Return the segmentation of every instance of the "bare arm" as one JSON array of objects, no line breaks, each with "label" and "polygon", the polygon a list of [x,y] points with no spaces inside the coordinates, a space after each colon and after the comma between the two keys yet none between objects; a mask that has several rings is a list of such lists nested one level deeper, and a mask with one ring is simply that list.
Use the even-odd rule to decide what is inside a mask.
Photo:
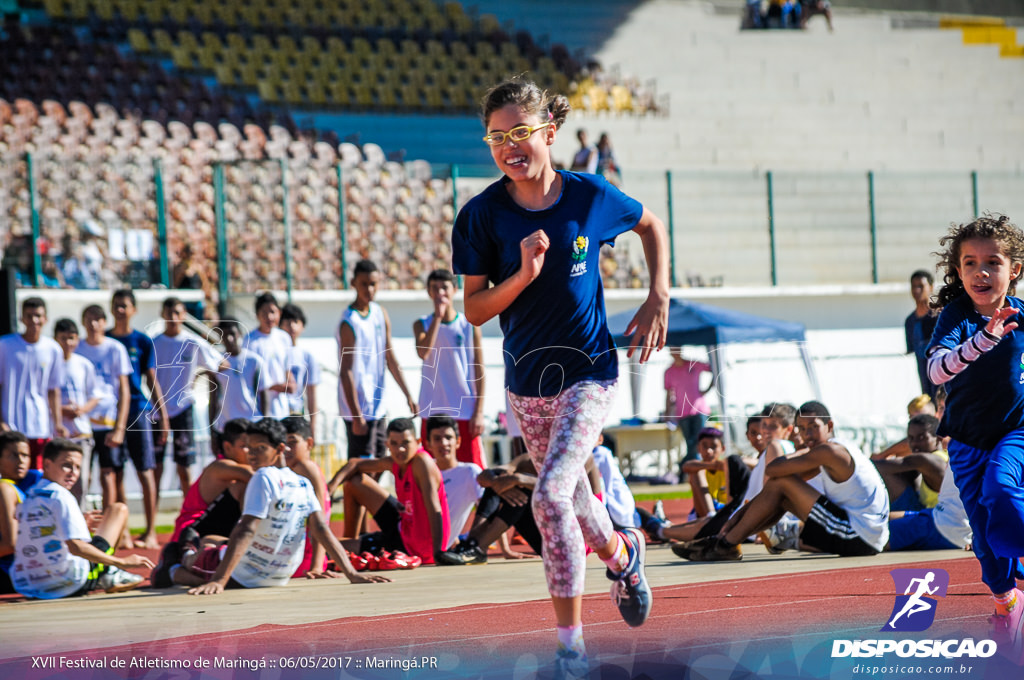
[{"label": "bare arm", "polygon": [[666,342],[669,301],[669,273],[668,269],[669,253],[667,233],[663,222],[645,207],[639,222],[632,230],[640,236],[651,281],[648,297],[625,329],[625,335],[632,337],[627,356],[631,357],[636,350],[640,350],[640,363],[646,362],[652,351],[661,349]]},{"label": "bare arm", "polygon": [[434,347],[441,324],[441,320],[440,315],[435,312],[429,327],[425,329],[421,320],[415,321],[413,327],[417,353],[421,360],[425,360]]},{"label": "bare arm", "polygon": [[875,461],[876,468],[883,474],[888,473],[916,472],[921,474],[922,478],[928,487],[936,492],[941,486],[943,477],[946,471],[947,463],[939,456],[933,453],[914,453],[902,457]]},{"label": "bare arm", "polygon": [[18,525],[15,512],[18,501],[18,495],[16,490],[11,484],[0,484],[0,557],[13,554],[15,549]]},{"label": "bare arm", "polygon": [[905,438],[890,446],[884,450],[871,456],[871,460],[876,461],[886,460],[895,457],[908,456],[911,452],[908,440]]},{"label": "bare arm", "polygon": [[368,428],[364,417],[361,412],[357,396],[357,391],[353,365],[353,355],[356,350],[354,332],[348,324],[342,323],[339,328],[339,338],[340,370],[339,379],[341,383],[343,395],[352,415],[354,435],[366,435]]},{"label": "bare arm", "polygon": [[484,432],[484,395],[486,391],[485,386],[485,369],[482,345],[482,333],[479,327],[473,327],[473,368],[473,393],[475,397],[474,411],[470,422],[469,431],[471,437],[481,436]]},{"label": "bare arm", "polygon": [[418,454],[411,463],[413,475],[423,499],[428,518],[431,534],[434,556],[445,550],[443,521],[441,503],[439,496],[439,480],[440,474],[436,475],[432,474],[431,465]]},{"label": "bare arm", "polygon": [[794,475],[808,479],[818,474],[820,468],[824,468],[832,479],[838,482],[846,481],[853,474],[854,466],[853,460],[845,449],[831,442],[827,442],[816,446],[804,453],[786,457],[781,457],[766,465],[765,472],[766,479]]},{"label": "bare arm", "polygon": [[66,437],[68,433],[67,429],[63,426],[61,401],[62,403],[61,390],[58,388],[48,390],[48,403],[53,426],[53,432],[59,437]]},{"label": "bare arm", "polygon": [[159,429],[155,441],[156,446],[161,446],[166,443],[170,427],[169,420],[164,402],[163,394],[156,376],[156,371],[154,367],[146,370],[146,378],[151,390],[151,399],[156,405],[159,416]]},{"label": "bare arm", "polygon": [[69,553],[88,560],[93,563],[100,563],[119,568],[125,569],[135,567],[142,567],[153,569],[154,565],[149,558],[138,554],[130,554],[124,557],[119,557],[105,553],[87,541],[76,539],[70,539],[66,541]]},{"label": "bare arm", "polygon": [[117,402],[118,407],[117,418],[115,427],[107,436],[107,442],[108,446],[118,446],[123,444],[126,430],[130,406],[130,389],[128,375],[121,375],[119,382],[119,394]]},{"label": "bare arm", "polygon": [[350,459],[342,468],[338,470],[327,485],[327,490],[329,494],[333,495],[337,488],[344,484],[348,479],[357,474],[372,474],[385,472],[391,470],[392,459],[389,455],[378,459]]},{"label": "bare arm", "polygon": [[464,301],[467,320],[474,325],[479,326],[508,308],[523,290],[533,282],[540,273],[544,263],[546,250],[551,246],[547,236],[541,229],[524,238],[520,243],[521,267],[515,274],[494,287],[490,287],[487,275],[474,275],[465,277],[464,288]]}]

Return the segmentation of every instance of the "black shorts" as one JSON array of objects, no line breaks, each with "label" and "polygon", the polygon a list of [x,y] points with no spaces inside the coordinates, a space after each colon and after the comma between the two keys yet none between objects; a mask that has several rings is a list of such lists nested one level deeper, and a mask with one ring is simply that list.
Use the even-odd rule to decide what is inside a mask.
[{"label": "black shorts", "polygon": [[[169,418],[169,422],[171,430],[168,434],[169,441],[172,445],[173,457],[174,462],[180,465],[190,466],[195,463],[196,457],[194,443],[194,428],[192,408],[190,407],[177,415]],[[155,440],[158,432],[154,429],[153,434],[154,441],[153,445],[158,459],[162,462],[166,455],[166,446],[162,448],[157,446]]]},{"label": "black shorts", "polygon": [[377,553],[383,550],[407,552],[401,537],[399,527],[401,515],[398,499],[390,495],[385,502],[373,517],[380,528],[380,531],[368,533],[360,537],[359,553],[366,552]]},{"label": "black shorts", "polygon": [[241,508],[238,502],[229,490],[225,490],[210,503],[202,515],[190,526],[198,532],[200,536],[214,535],[229,536],[241,517]]},{"label": "black shorts", "polygon": [[149,412],[129,415],[128,426],[124,444],[121,448],[120,465],[114,465],[115,469],[122,469],[126,459],[125,450],[139,472],[154,469],[156,464],[153,443],[153,426],[150,418],[153,414]]},{"label": "black shorts", "polygon": [[[90,563],[90,570],[88,579],[84,585],[77,591],[69,595],[69,597],[81,596],[87,594],[98,587],[98,582],[101,575],[109,568],[107,565],[98,563]],[[102,552],[109,555],[114,555],[114,548],[102,537],[97,535],[92,537],[90,544]]]},{"label": "black shorts", "polygon": [[101,469],[118,469],[123,468],[123,460],[121,457],[121,447],[108,447],[106,443],[106,437],[112,431],[108,429],[94,429],[93,433],[95,441],[94,453],[94,457],[98,459]]},{"label": "black shorts", "polygon": [[866,543],[857,535],[849,521],[849,513],[822,494],[812,507],[800,535],[800,541],[824,552],[844,556],[868,556],[878,554],[880,551]]},{"label": "black shorts", "polygon": [[388,423],[387,419],[383,417],[377,420],[366,420],[368,430],[365,435],[354,435],[352,428],[352,420],[344,419],[347,438],[347,454],[349,459],[358,458],[380,458],[386,455],[386,432]]}]

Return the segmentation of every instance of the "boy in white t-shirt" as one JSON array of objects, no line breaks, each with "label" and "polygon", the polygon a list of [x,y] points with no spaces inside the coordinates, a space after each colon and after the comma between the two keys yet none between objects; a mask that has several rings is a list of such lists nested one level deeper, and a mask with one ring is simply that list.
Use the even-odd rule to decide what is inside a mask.
[{"label": "boy in white t-shirt", "polygon": [[[123,467],[123,453],[121,449],[125,439],[130,405],[130,392],[129,377],[133,371],[127,350],[122,343],[106,336],[106,313],[100,305],[90,305],[83,310],[82,322],[85,333],[85,342],[80,342],[74,352],[92,362],[101,387],[102,395],[99,403],[89,414],[94,440],[94,452],[100,466],[103,507],[108,507],[117,500],[117,482],[116,469]],[[91,461],[87,459],[83,465],[89,465]],[[129,536],[127,545],[131,544]]]},{"label": "boy in white t-shirt", "polygon": [[218,594],[228,587],[255,587],[285,585],[302,560],[307,519],[313,536],[320,542],[351,583],[388,582],[385,576],[360,574],[352,566],[345,551],[331,532],[309,482],[285,466],[286,434],[284,426],[277,420],[265,418],[253,424],[248,433],[249,460],[255,471],[247,486],[241,519],[228,538],[208,536],[204,538],[201,552],[186,552],[179,567],[172,569],[171,577],[176,583],[191,586],[189,594]]},{"label": "boy in white t-shirt", "polygon": [[[215,372],[219,369],[221,358],[204,339],[184,328],[183,322],[186,317],[185,304],[175,296],[163,300],[161,316],[164,321],[164,332],[153,338],[155,354],[157,382],[161,387],[170,428],[167,438],[172,445],[173,456],[181,489],[184,493],[191,486],[190,467],[196,460],[192,409],[194,402],[193,384],[200,372]],[[154,443],[156,458],[155,476],[157,483],[157,499],[163,474],[166,446],[158,446]]]},{"label": "boy in white t-shirt", "polygon": [[261,377],[260,390],[266,392],[269,400],[269,409],[263,412],[266,416],[279,419],[290,415],[289,394],[296,393],[297,385],[287,370],[286,364],[292,344],[290,336],[278,327],[281,311],[276,299],[271,293],[265,292],[256,297],[255,310],[259,326],[248,334],[245,341],[245,348],[261,357],[264,365],[264,372]]},{"label": "boy in white t-shirt", "polygon": [[28,491],[17,512],[18,532],[14,564],[11,572],[13,585],[21,595],[42,599],[53,599],[86,594],[93,589],[102,589],[109,593],[133,589],[142,583],[144,577],[121,570],[136,567],[153,568],[152,562],[142,555],[132,554],[120,558],[114,555],[114,546],[123,532],[128,519],[128,507],[121,503],[115,503],[105,509],[95,535],[91,537],[85,518],[70,491],[79,477],[82,460],[82,448],[70,440],[58,438],[46,444],[43,456],[43,478]]},{"label": "boy in white t-shirt", "polygon": [[61,349],[55,341],[41,334],[47,319],[45,302],[39,297],[29,297],[22,302],[21,321],[25,328],[22,334],[13,333],[0,337],[0,431],[14,430],[22,433],[28,438],[34,469],[40,469],[43,448],[48,440],[55,436],[66,437],[66,430],[61,420],[60,389],[63,378],[63,361]]},{"label": "boy in white t-shirt", "polygon": [[209,409],[209,420],[212,426],[211,443],[215,455],[222,455],[221,437],[226,423],[235,419],[243,419],[253,422],[262,417],[267,411],[269,404],[267,393],[259,390],[261,374],[264,367],[263,360],[256,354],[242,347],[243,331],[240,321],[232,318],[223,318],[219,324],[222,342],[226,351],[219,370],[215,377],[217,387],[210,396]]},{"label": "boy in white t-shirt", "polygon": [[282,308],[280,316],[280,327],[291,338],[291,346],[287,355],[286,368],[296,386],[296,390],[287,394],[290,415],[306,415],[315,438],[318,410],[316,387],[321,383],[321,371],[319,363],[309,351],[298,346],[298,342],[306,326],[306,317],[302,308],[297,305],[289,303]]},{"label": "boy in white t-shirt", "polygon": [[83,356],[73,353],[79,344],[79,335],[77,326],[72,319],[62,318],[55,323],[54,330],[55,339],[62,349],[64,360],[64,378],[61,388],[63,422],[70,438],[80,444],[83,450],[83,473],[71,492],[81,502],[84,494],[88,492],[89,481],[87,461],[91,460],[91,453],[94,447],[92,428],[89,415],[99,404],[103,396],[102,387],[97,377],[93,364]]},{"label": "boy in white t-shirt", "polygon": [[427,451],[434,457],[442,476],[449,512],[450,538],[445,550],[450,550],[459,540],[459,535],[466,526],[470,514],[483,493],[483,489],[477,482],[477,477],[483,470],[475,463],[461,462],[456,457],[461,443],[457,421],[449,416],[433,416],[425,420],[426,438],[425,442]]}]

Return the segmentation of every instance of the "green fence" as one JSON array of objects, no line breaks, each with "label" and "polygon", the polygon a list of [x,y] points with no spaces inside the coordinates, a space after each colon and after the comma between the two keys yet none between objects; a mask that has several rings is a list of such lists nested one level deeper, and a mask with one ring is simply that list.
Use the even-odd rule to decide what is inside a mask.
[{"label": "green fence", "polygon": [[[344,165],[303,158],[222,162],[154,157],[129,149],[98,160],[87,152],[0,157],[0,233],[6,264],[20,271],[23,285],[48,286],[54,266],[85,248],[99,249],[106,260],[100,285],[169,286],[183,246],[190,243],[214,297],[223,303],[259,290],[335,290],[345,288],[354,263],[370,257],[383,268],[385,288],[421,288],[430,269],[450,266],[450,230],[456,211],[498,177],[493,166],[431,166],[422,162]],[[933,267],[938,240],[950,223],[967,220],[980,211],[1002,212],[1024,224],[1024,174],[1009,172],[834,172],[671,170],[625,173],[623,189],[664,219],[670,231],[672,279],[674,286],[758,286],[902,282],[915,269]],[[647,287],[648,278],[638,237],[626,233],[602,259],[602,271],[608,287]]]}]

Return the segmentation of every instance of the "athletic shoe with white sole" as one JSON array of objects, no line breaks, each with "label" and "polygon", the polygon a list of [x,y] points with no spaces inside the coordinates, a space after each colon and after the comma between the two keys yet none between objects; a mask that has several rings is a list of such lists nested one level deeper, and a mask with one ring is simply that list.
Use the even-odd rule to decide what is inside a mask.
[{"label": "athletic shoe with white sole", "polygon": [[555,680],[572,680],[588,677],[589,671],[589,664],[586,656],[570,649],[560,648],[556,654],[553,678]]},{"label": "athletic shoe with white sole", "polygon": [[1013,609],[1006,615],[995,614],[989,618],[992,628],[992,637],[998,644],[999,651],[1016,664],[1021,665],[1024,658],[1024,593],[1017,590],[1017,602]]},{"label": "athletic shoe with white sole", "polygon": [[137,587],[145,580],[142,576],[113,567],[108,566],[104,573],[100,575],[97,584],[98,588],[102,589],[107,593],[114,593],[127,591]]},{"label": "athletic shoe with white sole", "polygon": [[628,528],[618,534],[626,544],[629,560],[625,569],[619,575],[607,570],[606,574],[613,583],[611,590],[611,601],[617,606],[624,621],[631,627],[637,627],[643,624],[649,616],[652,602],[652,594],[645,575],[645,563],[646,543],[643,534],[635,528]]}]

